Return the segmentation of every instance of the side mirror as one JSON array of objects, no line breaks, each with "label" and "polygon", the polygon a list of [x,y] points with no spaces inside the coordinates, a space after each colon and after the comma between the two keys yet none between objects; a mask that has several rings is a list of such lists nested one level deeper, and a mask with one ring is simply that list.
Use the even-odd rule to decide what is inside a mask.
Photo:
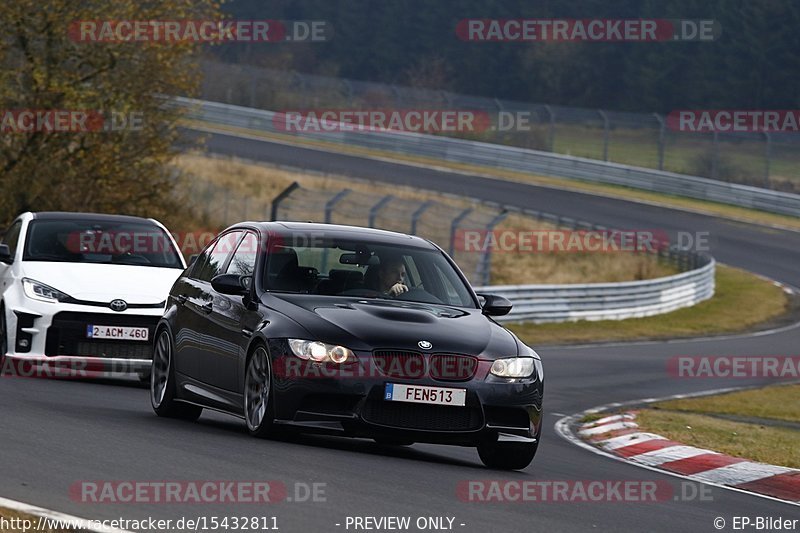
[{"label": "side mirror", "polygon": [[0,262],[7,264],[13,263],[13,258],[8,245],[6,244],[0,244]]},{"label": "side mirror", "polygon": [[213,278],[211,281],[212,288],[219,293],[229,295],[244,295],[248,293],[252,282],[252,276],[241,276],[234,274],[222,274]]},{"label": "side mirror", "polygon": [[490,316],[500,316],[508,314],[512,310],[513,304],[509,300],[502,296],[490,294],[478,294],[485,299],[482,308],[483,314]]}]

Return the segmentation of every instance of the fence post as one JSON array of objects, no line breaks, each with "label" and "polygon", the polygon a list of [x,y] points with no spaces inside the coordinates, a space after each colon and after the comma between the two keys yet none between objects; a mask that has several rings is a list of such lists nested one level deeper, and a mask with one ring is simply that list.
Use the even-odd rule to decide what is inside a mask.
[{"label": "fence post", "polygon": [[610,123],[608,118],[607,113],[600,109],[597,110],[603,120],[604,124],[603,145],[603,161],[608,161],[608,156],[610,129]]},{"label": "fence post", "polygon": [[653,113],[653,115],[659,124],[659,131],[657,151],[658,151],[658,170],[664,170],[665,137],[665,122],[663,118],[657,113]]},{"label": "fence post", "polygon": [[718,166],[719,144],[719,136],[718,131],[715,130],[713,133],[712,156],[711,179],[718,179]]},{"label": "fence post", "polygon": [[473,210],[472,208],[467,208],[459,214],[454,218],[451,224],[450,238],[449,249],[449,255],[453,257],[455,250],[455,243],[456,233],[460,224]]},{"label": "fence post", "polygon": [[772,153],[772,139],[770,133],[764,130],[765,140],[766,138],[765,151],[764,188],[771,189],[770,174],[770,170]]},{"label": "fence post", "polygon": [[550,105],[544,105],[543,108],[547,111],[549,118],[548,144],[550,152],[555,152],[555,146],[554,148],[555,138],[555,114]]},{"label": "fence post", "polygon": [[378,201],[375,205],[371,207],[369,212],[368,227],[374,228],[378,212],[388,203],[395,197],[391,194],[385,196]]},{"label": "fence post", "polygon": [[276,221],[279,207],[283,200],[287,198],[294,191],[301,186],[296,182],[292,182],[285,190],[278,194],[272,202],[270,220],[272,221]]},{"label": "fence post", "polygon": [[331,223],[332,213],[333,209],[337,203],[350,193],[352,191],[349,189],[344,189],[338,193],[331,198],[325,205],[325,217],[324,221],[327,225]]},{"label": "fence post", "polygon": [[[476,268],[476,276],[481,279],[481,285],[484,286],[489,285],[490,281],[491,259],[491,250],[487,247],[483,252]],[[492,219],[486,226],[487,233],[492,231],[494,227],[504,219],[508,215],[509,211],[505,208]]]},{"label": "fence post", "polygon": [[419,219],[422,215],[428,209],[437,203],[434,201],[430,200],[425,202],[412,214],[411,221],[411,235],[416,235],[417,230],[417,226]]}]

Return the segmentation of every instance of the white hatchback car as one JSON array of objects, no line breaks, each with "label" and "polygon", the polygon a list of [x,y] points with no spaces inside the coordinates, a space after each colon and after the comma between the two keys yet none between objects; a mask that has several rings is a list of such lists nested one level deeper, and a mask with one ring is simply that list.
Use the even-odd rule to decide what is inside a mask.
[{"label": "white hatchback car", "polygon": [[186,266],[173,238],[163,225],[155,220],[128,216],[55,212],[29,213],[21,215],[11,224],[0,243],[0,359],[6,358],[1,368],[39,375],[64,375],[113,376],[137,374],[143,379],[149,374],[152,358],[152,337],[171,287]]}]

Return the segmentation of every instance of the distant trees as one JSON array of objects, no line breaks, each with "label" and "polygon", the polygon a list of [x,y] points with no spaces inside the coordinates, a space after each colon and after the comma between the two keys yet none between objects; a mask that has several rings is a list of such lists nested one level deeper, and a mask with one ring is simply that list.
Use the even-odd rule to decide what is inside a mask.
[{"label": "distant trees", "polygon": [[[334,38],[328,43],[264,45],[228,45],[218,49],[221,59],[357,79],[416,85],[426,80],[456,92],[535,102],[647,112],[687,108],[796,108],[800,103],[800,2],[793,0],[752,1],[748,0],[617,0],[531,1],[521,0],[274,0],[266,4],[261,0],[237,0],[222,7],[233,16],[328,20],[334,28]],[[467,18],[605,18],[714,19],[722,28],[721,36],[712,42],[607,43],[602,42],[524,43],[463,42],[455,36],[457,21]],[[442,68],[430,70],[437,61]]]}]

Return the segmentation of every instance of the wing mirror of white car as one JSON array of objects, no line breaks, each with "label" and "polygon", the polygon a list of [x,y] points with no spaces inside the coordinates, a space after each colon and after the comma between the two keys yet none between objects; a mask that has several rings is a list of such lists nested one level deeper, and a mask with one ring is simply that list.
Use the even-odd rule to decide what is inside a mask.
[{"label": "wing mirror of white car", "polygon": [[13,263],[13,258],[8,245],[6,244],[0,244],[0,262],[7,264]]}]

